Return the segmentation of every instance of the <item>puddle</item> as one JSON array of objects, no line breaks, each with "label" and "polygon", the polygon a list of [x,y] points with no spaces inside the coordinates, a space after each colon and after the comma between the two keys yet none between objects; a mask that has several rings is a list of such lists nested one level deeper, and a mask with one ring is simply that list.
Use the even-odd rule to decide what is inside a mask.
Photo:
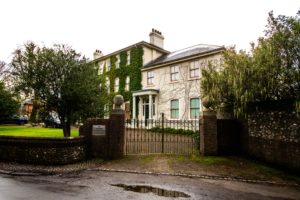
[{"label": "puddle", "polygon": [[168,197],[182,197],[187,198],[191,196],[186,194],[185,193],[176,191],[168,190],[163,189],[149,186],[141,185],[133,185],[115,184],[111,184],[112,186],[121,187],[125,190],[128,191],[130,191],[142,193],[149,193],[151,192],[159,196]]}]

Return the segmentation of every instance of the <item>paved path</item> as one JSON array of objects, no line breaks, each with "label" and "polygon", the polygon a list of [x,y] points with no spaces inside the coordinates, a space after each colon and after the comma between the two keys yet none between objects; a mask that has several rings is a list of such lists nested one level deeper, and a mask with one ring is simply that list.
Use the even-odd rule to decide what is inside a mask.
[{"label": "paved path", "polygon": [[[101,199],[105,200],[126,199],[131,199],[135,200],[142,199],[153,199],[157,200],[164,199],[193,199],[197,200],[204,199],[241,199],[254,200],[258,199],[262,200],[273,199],[300,199],[300,187],[291,187],[273,186],[258,184],[252,184],[232,181],[210,180],[195,178],[189,178],[170,176],[160,176],[124,173],[95,171],[84,171],[79,173],[69,173],[61,175],[49,176],[18,176],[0,175],[0,199],[7,200],[31,199],[38,200],[46,200],[91,199]],[[114,186],[115,184],[136,185],[145,185],[163,189],[182,192],[190,196],[189,198],[178,198],[158,196],[152,193],[138,193],[124,190],[123,188]]]}]

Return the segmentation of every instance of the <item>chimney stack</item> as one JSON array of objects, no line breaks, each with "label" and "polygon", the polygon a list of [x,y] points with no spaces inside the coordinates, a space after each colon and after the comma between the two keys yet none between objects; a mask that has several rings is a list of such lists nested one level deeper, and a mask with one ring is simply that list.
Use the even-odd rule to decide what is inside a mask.
[{"label": "chimney stack", "polygon": [[164,38],[161,32],[153,28],[152,29],[152,30],[149,35],[150,39],[150,43],[163,49],[164,47]]},{"label": "chimney stack", "polygon": [[97,48],[93,54],[94,59],[97,59],[103,56],[103,53],[99,50]]}]

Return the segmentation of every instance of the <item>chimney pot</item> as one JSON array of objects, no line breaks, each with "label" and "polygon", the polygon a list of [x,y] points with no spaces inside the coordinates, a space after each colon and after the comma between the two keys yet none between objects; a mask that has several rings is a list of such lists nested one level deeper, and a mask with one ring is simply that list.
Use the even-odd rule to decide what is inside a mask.
[{"label": "chimney pot", "polygon": [[150,37],[150,44],[152,44],[161,48],[163,48],[164,44],[163,46],[164,42],[164,38],[161,32],[156,29],[152,28],[152,33],[151,31],[149,35]]},{"label": "chimney pot", "polygon": [[102,52],[98,49],[96,49],[93,55],[94,59],[95,59],[99,58],[103,56]]}]

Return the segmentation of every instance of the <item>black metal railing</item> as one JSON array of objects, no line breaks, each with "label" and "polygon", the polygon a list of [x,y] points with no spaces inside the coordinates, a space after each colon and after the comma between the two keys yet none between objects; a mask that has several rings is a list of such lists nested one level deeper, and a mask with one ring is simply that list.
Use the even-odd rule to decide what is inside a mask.
[{"label": "black metal railing", "polygon": [[163,115],[160,120],[127,120],[125,126],[125,151],[127,155],[132,154],[158,154],[162,153],[167,154],[182,154],[186,155],[195,154],[199,152],[199,147],[200,141],[199,137],[200,133],[200,124],[198,119],[192,120],[166,120]]}]

